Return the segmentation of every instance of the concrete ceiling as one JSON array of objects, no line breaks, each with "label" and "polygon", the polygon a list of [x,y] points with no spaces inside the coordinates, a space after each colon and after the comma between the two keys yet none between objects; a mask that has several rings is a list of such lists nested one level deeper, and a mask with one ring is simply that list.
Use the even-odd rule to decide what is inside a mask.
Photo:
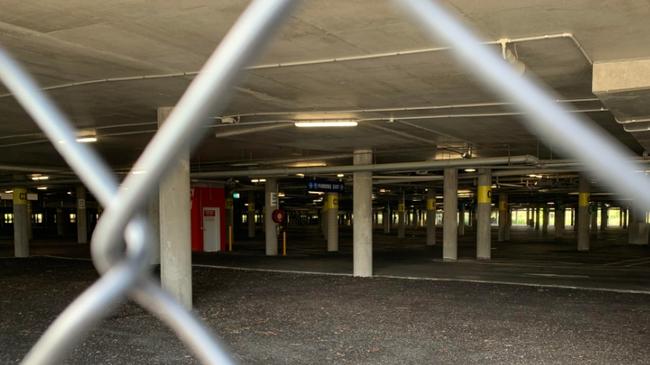
[{"label": "concrete ceiling", "polygon": [[[438,106],[499,101],[490,91],[483,88],[444,51],[290,67],[266,67],[250,71],[222,115],[243,115],[240,123],[286,120],[307,114],[314,116],[320,112],[371,120],[354,129],[305,131],[294,128],[216,139],[214,133],[242,126],[215,126],[194,154],[194,163],[241,161],[250,159],[291,158],[352,151],[356,146],[376,149],[378,162],[428,159],[435,156],[450,155],[471,146],[478,156],[493,156],[528,153],[544,158],[555,157],[552,144],[541,142],[522,127],[519,114],[508,105],[456,108],[432,108]],[[0,0],[0,44],[14,55],[44,87],[111,78],[197,71],[248,2],[240,1],[105,1],[58,0],[37,2]],[[488,40],[572,33],[594,62],[650,57],[649,1],[604,1],[595,6],[591,0],[557,1],[483,1],[450,1],[449,5]],[[394,52],[443,46],[429,42],[407,17],[387,1],[364,0],[336,1],[304,1],[256,64],[260,65]],[[116,82],[98,82],[80,86],[56,88],[47,92],[72,119],[78,128],[96,128],[101,141],[94,146],[114,167],[129,167],[156,129],[156,106],[174,105],[191,80],[191,76]],[[557,93],[559,100],[590,99],[566,104],[577,110],[590,110],[586,115],[636,153],[642,152],[641,145],[614,120],[592,93],[592,66],[569,37],[512,43],[509,48],[526,67],[526,73],[541,80]],[[0,96],[0,164],[60,165],[64,164],[12,96]],[[357,109],[423,107],[433,107],[427,110],[362,112]],[[439,117],[462,114],[466,117]],[[476,116],[499,113],[508,115]]]}]

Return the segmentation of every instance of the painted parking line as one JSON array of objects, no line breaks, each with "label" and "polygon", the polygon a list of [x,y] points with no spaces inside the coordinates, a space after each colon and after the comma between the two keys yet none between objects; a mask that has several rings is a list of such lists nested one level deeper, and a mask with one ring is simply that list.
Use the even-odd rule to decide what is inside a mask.
[{"label": "painted parking line", "polygon": [[620,260],[607,263],[603,264],[603,266],[625,266],[628,264],[632,264],[637,262],[640,261],[644,262],[650,260],[650,257],[642,257],[638,258],[633,258]]},{"label": "painted parking line", "polygon": [[[360,278],[364,279],[381,278],[388,279],[430,281],[439,282],[454,282],[518,286],[522,286],[539,288],[562,289],[609,292],[625,294],[639,294],[650,295],[650,290],[628,289],[623,289],[596,287],[565,285],[561,285],[510,281],[475,279],[458,278],[440,277],[420,277],[396,275],[376,274],[369,278]],[[207,268],[260,272],[267,272],[293,274],[320,275],[327,276],[337,276],[354,277],[349,273],[316,272],[312,271],[288,270],[267,269],[213,265],[192,265]]]},{"label": "painted parking line", "polygon": [[[540,288],[547,288],[609,292],[625,294],[639,294],[650,295],[650,290],[630,289],[623,289],[583,286],[546,284],[523,282],[496,280],[474,279],[470,279],[443,277],[420,277],[396,275],[387,275],[377,274],[370,278],[364,278],[362,279],[383,278],[388,279],[429,281],[442,282],[455,282],[502,285],[521,286]],[[345,277],[353,277],[352,273],[341,273],[293,270],[254,268],[252,267],[238,267],[218,265],[196,264],[192,264],[193,267],[209,268],[214,269],[257,272],[264,272],[290,274],[315,275]],[[87,258],[80,258],[57,256],[42,255],[37,257],[45,257],[61,259],[84,261],[92,261]]]},{"label": "painted parking line", "polygon": [[643,265],[650,264],[650,257],[644,260],[640,260],[633,263],[629,263],[623,266],[627,267],[630,267]]},{"label": "painted parking line", "polygon": [[523,275],[539,277],[560,278],[589,278],[591,277],[587,275],[583,275],[563,274],[541,273],[524,273]]}]

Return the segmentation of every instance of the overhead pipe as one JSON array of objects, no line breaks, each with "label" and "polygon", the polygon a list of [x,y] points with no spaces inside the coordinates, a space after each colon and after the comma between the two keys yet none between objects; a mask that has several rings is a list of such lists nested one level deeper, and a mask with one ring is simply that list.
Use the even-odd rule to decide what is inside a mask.
[{"label": "overhead pipe", "polygon": [[[452,50],[447,46],[379,53],[345,57],[318,59],[301,61],[278,63],[265,64],[252,66],[245,68],[248,70],[260,70],[336,63],[358,61],[403,56],[429,53]],[[153,74],[121,77],[105,78],[90,80],[57,84],[44,87],[40,89],[46,91],[78,87],[98,84],[122,82],[150,80],[173,78],[193,77],[197,75],[199,71],[189,71],[164,74]],[[564,38],[571,40],[588,63],[593,64],[592,60],[582,45],[572,33],[566,33],[547,34],[545,35],[513,38],[505,38],[484,42],[481,44],[490,45],[499,45],[511,43],[517,43]],[[11,93],[0,94],[0,98],[10,97]]]},{"label": "overhead pipe", "polygon": [[471,167],[487,165],[512,164],[523,164],[534,165],[538,163],[538,159],[530,155],[524,155],[520,156],[498,157],[467,159],[434,160],[414,162],[407,162],[361,165],[332,166],[318,167],[259,169],[225,171],[205,172],[195,173],[191,176],[198,178],[235,177],[247,176],[252,177],[283,176],[292,176],[298,174],[349,173],[355,172],[398,171],[439,170],[449,167]]},{"label": "overhead pipe", "polygon": [[41,173],[65,173],[67,170],[58,169],[50,167],[31,166],[21,165],[10,165],[4,164],[0,166],[0,171],[13,171],[18,172]]},{"label": "overhead pipe", "polygon": [[293,127],[293,124],[283,123],[277,123],[279,124],[274,124],[247,128],[243,129],[232,130],[224,132],[215,133],[215,137],[220,138],[230,137],[235,136],[246,134],[256,133],[268,131],[290,127]]}]

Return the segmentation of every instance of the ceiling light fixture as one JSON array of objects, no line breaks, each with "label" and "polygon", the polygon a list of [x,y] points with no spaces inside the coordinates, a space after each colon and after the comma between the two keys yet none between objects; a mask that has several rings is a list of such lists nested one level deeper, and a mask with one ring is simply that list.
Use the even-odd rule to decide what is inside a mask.
[{"label": "ceiling light fixture", "polygon": [[97,138],[96,131],[94,130],[83,130],[78,132],[77,131],[76,141],[79,143],[93,143],[97,142]]},{"label": "ceiling light fixture", "polygon": [[343,178],[345,175],[342,173],[338,173],[336,176],[339,178]]},{"label": "ceiling light fixture", "polygon": [[48,180],[49,178],[49,176],[38,174],[33,174],[32,173],[31,178],[33,181],[37,181]]},{"label": "ceiling light fixture", "polygon": [[340,119],[336,120],[312,120],[298,121],[294,121],[294,127],[305,128],[330,127],[355,127],[358,125],[358,121],[354,120],[346,119]]},{"label": "ceiling light fixture", "polygon": [[47,190],[47,187],[45,186],[39,186],[38,185],[37,190]]},{"label": "ceiling light fixture", "polygon": [[467,168],[463,170],[468,173],[475,172],[476,172],[476,169],[474,168]]},{"label": "ceiling light fixture", "polygon": [[80,143],[93,143],[97,142],[97,137],[79,137],[75,139],[77,140],[76,141]]},{"label": "ceiling light fixture", "polygon": [[[302,162],[298,162],[288,165],[288,167],[300,168],[313,167],[323,167],[327,166],[327,163],[323,161],[306,161]],[[300,175],[300,173],[299,173],[295,175]]]}]

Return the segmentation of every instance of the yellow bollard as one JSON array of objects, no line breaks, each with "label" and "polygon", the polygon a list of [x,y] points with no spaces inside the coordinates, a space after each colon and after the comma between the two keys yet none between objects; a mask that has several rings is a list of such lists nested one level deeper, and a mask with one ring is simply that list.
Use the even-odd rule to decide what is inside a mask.
[{"label": "yellow bollard", "polygon": [[286,256],[286,231],[283,231],[282,234],[283,238],[282,251],[282,256]]},{"label": "yellow bollard", "polygon": [[228,235],[229,248],[229,252],[232,252],[233,238],[233,228],[232,226],[228,226],[229,230]]}]

